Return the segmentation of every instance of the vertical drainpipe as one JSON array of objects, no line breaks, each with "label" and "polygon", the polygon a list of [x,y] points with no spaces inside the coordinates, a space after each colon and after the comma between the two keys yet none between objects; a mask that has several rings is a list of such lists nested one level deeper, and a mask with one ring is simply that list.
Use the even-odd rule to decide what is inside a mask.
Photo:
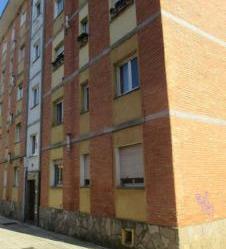
[{"label": "vertical drainpipe", "polygon": [[[23,161],[24,161],[24,180],[23,185],[24,183],[23,189],[24,189],[23,193],[22,208],[22,220],[25,221],[26,203],[25,205],[27,190],[27,151],[27,139],[28,121],[29,103],[29,94],[30,76],[30,69],[31,63],[30,65],[31,59],[30,61],[31,55],[31,49],[32,31],[32,17],[33,1],[31,1],[30,18],[28,26],[29,28],[29,44],[28,53],[29,51],[28,63],[29,67],[28,72],[28,76],[27,87],[26,92],[27,90],[26,111],[26,117],[25,134],[26,132],[25,141],[25,157]],[[30,25],[31,22],[31,27]]]},{"label": "vertical drainpipe", "polygon": [[45,38],[45,0],[41,1],[41,2],[43,6],[42,11],[43,18],[42,16],[42,46],[41,65],[41,76],[40,89],[41,87],[40,96],[40,119],[39,141],[39,170],[38,189],[38,207],[37,222],[38,227],[40,222],[39,216],[40,210],[40,206],[41,188],[41,164],[42,146],[42,122],[43,104],[42,98],[43,94],[43,78],[44,70],[45,62],[44,64]]}]

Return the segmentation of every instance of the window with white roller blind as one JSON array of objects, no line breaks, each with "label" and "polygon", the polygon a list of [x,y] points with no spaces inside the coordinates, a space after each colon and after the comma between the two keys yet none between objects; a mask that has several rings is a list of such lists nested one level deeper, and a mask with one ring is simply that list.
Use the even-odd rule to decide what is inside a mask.
[{"label": "window with white roller blind", "polygon": [[90,158],[89,154],[85,154],[81,156],[80,163],[81,166],[80,171],[80,185],[84,187],[86,187],[90,186]]},{"label": "window with white roller blind", "polygon": [[143,155],[143,151],[142,144],[135,144],[137,145],[133,145],[119,148],[118,151],[118,156],[117,154],[118,162],[118,174],[117,172],[118,178],[118,184],[122,186],[129,187],[138,186],[136,187],[142,186],[140,187],[144,186],[144,170]]}]

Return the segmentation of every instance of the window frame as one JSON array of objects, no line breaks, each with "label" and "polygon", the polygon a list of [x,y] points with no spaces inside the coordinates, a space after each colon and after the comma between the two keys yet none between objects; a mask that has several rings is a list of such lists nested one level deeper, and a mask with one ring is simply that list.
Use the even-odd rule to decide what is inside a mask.
[{"label": "window frame", "polygon": [[[63,124],[64,118],[64,111],[63,98],[61,98],[57,100],[53,103],[53,116],[54,118],[53,122],[54,126],[58,126]],[[58,105],[61,103],[62,108],[61,113],[61,119],[62,120],[58,121],[58,116],[57,112],[58,114],[57,109],[58,111],[57,106]]]},{"label": "window frame", "polygon": [[[80,157],[80,187],[89,188],[91,184],[90,169],[90,154],[88,153],[84,154],[83,153]],[[89,164],[88,166],[89,174],[89,178],[85,179],[85,159],[87,159]],[[85,181],[89,180],[88,181],[88,182]],[[88,156],[88,160],[87,158]]]},{"label": "window frame", "polygon": [[13,186],[14,188],[18,188],[19,186],[19,168],[17,165],[15,168],[14,166],[13,179]]},{"label": "window frame", "polygon": [[[41,14],[41,9],[42,5],[41,7],[41,1],[39,0],[37,2],[36,0],[35,7],[35,19],[37,19]],[[39,8],[36,7],[39,6]]]},{"label": "window frame", "polygon": [[[55,0],[55,5],[54,6],[55,10],[54,13],[55,11],[54,16],[55,20],[58,16],[62,15],[61,14],[64,10],[64,0]],[[59,2],[62,1],[62,8],[60,9],[58,9],[59,5]]]},{"label": "window frame", "polygon": [[34,52],[33,57],[34,55],[33,62],[34,63],[39,59],[41,55],[41,51],[40,40],[39,40],[35,42],[33,46]]},{"label": "window frame", "polygon": [[82,83],[81,86],[81,113],[89,112],[90,101],[89,84],[87,80],[86,82]]},{"label": "window frame", "polygon": [[87,16],[83,18],[82,19],[80,22],[80,34],[87,33],[88,35],[89,31],[89,27],[88,16]]},{"label": "window frame", "polygon": [[[39,85],[37,85],[33,87],[32,90],[32,100],[31,109],[32,109],[39,105]],[[37,93],[36,98],[35,97],[34,92],[35,94],[35,90]],[[36,103],[35,100],[35,98],[36,99]]]},{"label": "window frame", "polygon": [[144,161],[144,157],[142,153],[143,168],[143,183],[122,183],[121,172],[121,168],[120,153],[120,149],[123,149],[131,147],[140,145],[141,147],[142,145],[142,151],[143,153],[143,144],[141,143],[132,143],[134,144],[129,144],[115,148],[115,152],[116,168],[116,187],[121,188],[145,188],[145,177],[144,166],[145,168]]},{"label": "window frame", "polygon": [[22,100],[23,96],[23,83],[22,82],[18,85],[17,90],[17,101],[18,101]]},{"label": "window frame", "polygon": [[[37,156],[38,154],[38,135],[36,134],[32,134],[31,136],[30,134],[31,148],[30,155],[33,156]],[[35,140],[32,139],[35,138]]]},{"label": "window frame", "polygon": [[[52,165],[52,187],[62,187],[63,185],[63,160],[61,159],[55,159],[57,160],[53,160]],[[56,179],[56,175],[58,175],[58,179]],[[56,174],[57,171],[55,170],[58,170],[58,174]]]},{"label": "window frame", "polygon": [[17,123],[16,125],[15,132],[15,143],[19,143],[21,139],[21,127],[22,129],[21,123]]},{"label": "window frame", "polygon": [[[129,94],[129,93],[134,91],[140,88],[140,83],[139,68],[139,64],[138,57],[137,53],[136,53],[129,57],[128,57],[117,64],[116,65],[116,96],[118,97]],[[128,72],[129,86],[129,90],[124,92],[122,92],[121,79],[120,71],[122,66],[126,65],[127,63],[128,67]],[[132,74],[132,65],[131,61],[136,58],[137,59],[137,63],[138,79],[138,85],[137,87],[133,87]]]}]

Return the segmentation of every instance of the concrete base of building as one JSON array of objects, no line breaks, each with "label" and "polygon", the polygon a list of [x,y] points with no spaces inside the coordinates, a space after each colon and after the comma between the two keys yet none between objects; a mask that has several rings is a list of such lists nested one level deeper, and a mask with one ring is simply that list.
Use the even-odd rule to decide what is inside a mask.
[{"label": "concrete base of building", "polygon": [[128,248],[145,249],[179,249],[178,234],[178,230],[174,228],[164,227],[138,222],[104,217],[94,217],[88,214],[72,212],[50,208],[40,208],[40,226],[46,229],[78,238],[84,240],[93,242],[97,244],[111,248],[123,249],[129,247],[122,244],[123,237],[123,233],[125,230],[132,231],[133,245]]},{"label": "concrete base of building", "polygon": [[133,231],[134,241],[134,245],[128,248],[136,249],[214,249],[226,249],[226,219],[198,225],[189,226],[181,228],[167,227],[152,225],[144,223],[132,221],[102,217],[94,217],[90,215],[77,212],[67,212],[67,211],[50,208],[40,208],[40,226],[46,229],[96,243],[97,244],[111,248],[123,249],[127,247],[122,244],[122,231],[125,229],[130,229]]},{"label": "concrete base of building", "polygon": [[22,220],[21,210],[22,210],[20,205],[17,205],[19,204],[13,201],[11,201],[1,200],[0,203],[0,215],[10,218],[16,219],[18,220]]}]

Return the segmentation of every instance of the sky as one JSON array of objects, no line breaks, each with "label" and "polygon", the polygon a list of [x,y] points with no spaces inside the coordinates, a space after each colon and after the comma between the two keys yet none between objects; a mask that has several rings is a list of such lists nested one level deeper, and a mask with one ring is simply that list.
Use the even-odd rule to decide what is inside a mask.
[{"label": "sky", "polygon": [[8,1],[9,0],[0,0],[0,17],[2,13]]}]

